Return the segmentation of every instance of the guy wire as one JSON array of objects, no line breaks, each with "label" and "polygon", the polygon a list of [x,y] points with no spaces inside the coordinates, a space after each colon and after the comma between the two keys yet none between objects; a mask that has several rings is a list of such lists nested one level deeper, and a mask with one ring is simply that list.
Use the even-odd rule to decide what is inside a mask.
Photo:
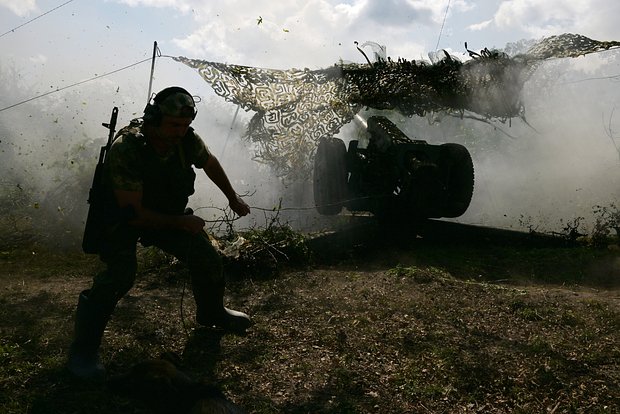
[{"label": "guy wire", "polygon": [[59,88],[53,90],[22,101],[3,108],[0,108],[0,112],[4,111],[37,99],[44,97],[48,95],[68,89],[91,81],[125,70],[151,60],[150,56],[149,58],[140,61],[124,67],[91,78],[69,85]]},{"label": "guy wire", "polygon": [[72,2],[74,0],[69,0],[64,3],[40,15],[39,15],[24,23],[4,33],[0,34],[0,38],[10,33],[14,32],[18,29],[42,17],[66,5],[67,4]]},{"label": "guy wire", "polygon": [[[268,212],[293,211],[304,211],[313,210],[319,207],[327,207],[337,205],[342,205],[348,202],[369,199],[375,199],[379,198],[390,197],[390,195],[380,195],[378,196],[367,196],[348,199],[337,203],[328,203],[320,205],[311,206],[303,207],[276,207],[268,208],[257,206],[250,206],[249,205],[250,209]],[[238,220],[242,218],[241,216],[237,216],[231,219],[224,218],[220,218],[212,220],[208,220],[202,219],[207,223],[215,223],[227,221],[234,221]],[[202,206],[194,209],[194,212],[204,209],[213,208],[218,208],[213,206]]]},{"label": "guy wire", "polygon": [[451,0],[448,0],[447,6],[445,11],[442,23],[439,34],[435,50],[437,50],[439,46],[441,37],[442,37],[442,34],[446,20],[450,5]]}]

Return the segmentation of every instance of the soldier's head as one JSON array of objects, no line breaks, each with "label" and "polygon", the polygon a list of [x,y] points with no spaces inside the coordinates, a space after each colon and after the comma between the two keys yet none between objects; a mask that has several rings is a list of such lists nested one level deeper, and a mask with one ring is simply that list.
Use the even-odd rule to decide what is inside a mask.
[{"label": "soldier's head", "polygon": [[165,139],[169,139],[175,141],[183,137],[197,113],[195,101],[192,95],[186,90],[177,86],[173,86],[164,89],[155,95],[151,102],[147,104],[144,110],[143,119],[146,126],[155,128],[160,136]]},{"label": "soldier's head", "polygon": [[194,97],[185,89],[177,86],[173,86],[164,89],[155,95],[145,108],[143,118],[146,123],[156,126],[160,124],[165,116],[188,118],[194,119],[196,115],[196,107]]}]

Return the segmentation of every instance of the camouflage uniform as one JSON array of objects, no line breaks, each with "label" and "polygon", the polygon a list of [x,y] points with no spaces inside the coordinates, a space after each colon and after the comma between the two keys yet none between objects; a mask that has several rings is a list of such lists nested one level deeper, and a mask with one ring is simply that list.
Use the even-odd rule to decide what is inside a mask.
[{"label": "camouflage uniform", "polygon": [[[69,350],[68,369],[76,376],[87,379],[102,378],[106,371],[99,359],[98,351],[105,327],[117,303],[133,286],[137,269],[136,248],[138,240],[144,245],[154,245],[173,255],[186,264],[190,272],[193,293],[196,304],[196,322],[204,326],[216,326],[231,332],[243,333],[252,324],[247,314],[226,308],[223,302],[225,285],[221,259],[204,232],[195,234],[181,230],[159,230],[142,228],[129,224],[136,215],[132,207],[119,208],[114,191],[119,190],[142,193],[142,206],[151,211],[171,216],[184,214],[188,199],[194,192],[195,175],[193,167],[204,167],[212,154],[191,127],[176,146],[164,156],[159,155],[147,141],[143,133],[143,122],[134,119],[130,125],[120,130],[114,143],[107,154],[103,172],[105,197],[104,206],[104,236],[98,251],[102,260],[107,265],[104,271],[95,276],[92,287],[80,294],[76,311],[74,339]],[[157,126],[164,116],[187,118],[195,116],[195,104],[192,96],[182,88],[173,87],[162,90],[144,110],[144,122]]]},{"label": "camouflage uniform", "polygon": [[104,171],[105,186],[108,194],[106,206],[107,233],[99,256],[107,265],[106,269],[95,277],[89,298],[111,312],[119,299],[127,293],[133,285],[137,268],[136,251],[137,240],[144,245],[155,245],[188,265],[194,287],[200,286],[204,288],[223,284],[221,259],[205,234],[194,235],[181,230],[146,230],[130,226],[126,221],[132,217],[132,211],[119,210],[112,190],[143,191],[143,207],[163,214],[176,215],[183,214],[189,198],[194,192],[194,182],[196,175],[192,167],[199,167],[205,164],[210,154],[202,139],[190,128],[176,149],[164,157],[157,154],[151,146],[147,144],[142,133],[142,121],[133,119],[130,125],[120,130],[108,154]]}]

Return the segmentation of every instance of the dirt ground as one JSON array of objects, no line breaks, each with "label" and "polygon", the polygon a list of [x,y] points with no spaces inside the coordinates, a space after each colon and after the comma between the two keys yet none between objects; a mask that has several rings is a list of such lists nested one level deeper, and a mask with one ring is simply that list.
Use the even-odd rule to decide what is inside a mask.
[{"label": "dirt ground", "polygon": [[[254,324],[245,336],[232,336],[197,327],[193,319],[194,306],[183,267],[169,258],[143,249],[136,286],[119,304],[105,334],[101,355],[110,375],[123,372],[134,364],[170,351],[180,356],[182,370],[197,380],[217,385],[229,399],[252,413],[620,413],[620,254],[614,250],[568,245],[556,240],[438,223],[413,232],[360,226],[308,240],[310,259],[302,263],[279,259],[276,268],[229,262],[228,305],[251,314]],[[4,249],[0,254],[0,409],[1,413],[148,413],[154,411],[143,401],[116,394],[101,384],[74,381],[64,370],[65,353],[71,339],[74,307],[80,291],[89,287],[92,275],[102,267],[96,258],[75,252],[56,252],[37,247]]]}]

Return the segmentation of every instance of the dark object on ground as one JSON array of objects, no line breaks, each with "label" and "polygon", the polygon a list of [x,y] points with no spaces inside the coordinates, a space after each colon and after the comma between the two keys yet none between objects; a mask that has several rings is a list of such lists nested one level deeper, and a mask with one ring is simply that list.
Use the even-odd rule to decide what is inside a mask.
[{"label": "dark object on ground", "polygon": [[314,163],[314,197],[318,212],[325,215],[338,215],[344,206],[350,211],[368,211],[380,217],[399,219],[405,217],[424,218],[457,217],[466,212],[472,198],[474,183],[474,169],[470,154],[464,146],[453,143],[432,146],[425,141],[410,139],[384,116],[372,116],[367,121],[368,142],[362,147],[357,140],[351,141],[347,152],[342,140],[335,138],[322,138],[319,142]]},{"label": "dark object on ground", "polygon": [[157,413],[166,414],[246,414],[245,410],[229,401],[216,386],[205,384],[195,381],[182,371],[170,360],[164,358],[144,361],[133,366],[127,373],[113,377],[108,381],[108,386],[112,390],[143,401]]},{"label": "dark object on ground", "polygon": [[70,347],[67,365],[69,372],[78,379],[86,380],[103,381],[105,374],[105,368],[100,361],[98,352],[104,330],[107,323],[110,317],[111,311],[103,308],[92,301],[89,297],[90,290],[85,290],[79,295],[78,304],[75,316],[74,333],[74,338]]}]

